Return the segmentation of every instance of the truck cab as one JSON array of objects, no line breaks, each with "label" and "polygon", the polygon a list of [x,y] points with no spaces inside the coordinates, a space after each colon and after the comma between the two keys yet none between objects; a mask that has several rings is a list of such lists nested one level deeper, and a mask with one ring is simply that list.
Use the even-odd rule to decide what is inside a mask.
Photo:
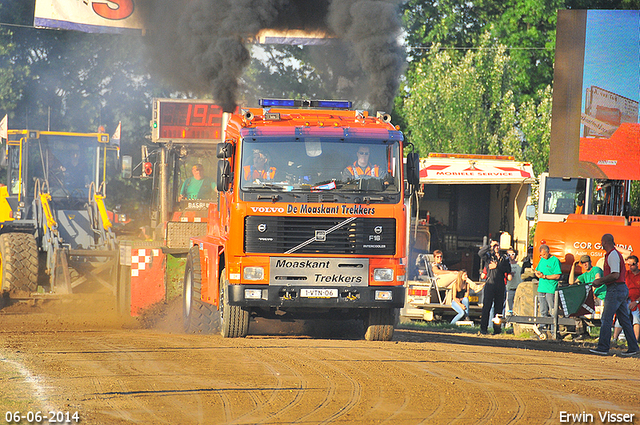
[{"label": "truck cab", "polygon": [[185,275],[185,327],[203,327],[202,316],[219,318],[223,336],[245,336],[248,329],[249,317],[290,318],[326,317],[365,320],[366,339],[387,340],[392,337],[396,309],[403,306],[406,275],[406,238],[403,134],[390,124],[389,115],[369,116],[367,112],[350,110],[350,102],[278,100],[265,99],[260,108],[247,108],[231,116],[225,131],[225,142],[218,146],[219,163],[217,176],[218,204],[210,205],[207,236],[193,238]]},{"label": "truck cab", "polygon": [[605,233],[613,234],[617,245],[626,257],[631,254],[640,241],[640,218],[629,216],[630,180],[617,180],[551,177],[545,173],[540,176],[540,182],[537,224],[534,240],[534,266],[539,260],[539,245],[544,244],[549,246],[551,254],[560,259],[565,281],[571,269],[571,265],[583,255],[590,255],[594,266],[605,254],[600,244],[600,238]]}]

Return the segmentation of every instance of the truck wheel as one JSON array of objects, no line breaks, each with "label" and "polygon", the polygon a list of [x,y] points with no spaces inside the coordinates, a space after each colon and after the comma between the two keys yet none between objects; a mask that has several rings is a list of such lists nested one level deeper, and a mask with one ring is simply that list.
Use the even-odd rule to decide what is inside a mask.
[{"label": "truck wheel", "polygon": [[33,292],[37,290],[38,268],[38,250],[36,241],[33,235],[25,233],[5,233],[0,236],[0,254],[1,292],[5,291],[16,290],[28,292]]},{"label": "truck wheel", "polygon": [[391,308],[373,308],[369,310],[368,317],[365,321],[365,339],[369,341],[389,341],[392,339],[394,331],[394,325],[396,318],[395,309]]},{"label": "truck wheel", "polygon": [[186,261],[185,274],[183,282],[183,317],[184,331],[187,333],[211,333],[217,331],[219,325],[218,314],[215,306],[201,300],[201,272],[200,255],[198,246],[194,246],[189,250]]},{"label": "truck wheel", "polygon": [[[535,304],[535,299],[537,292],[537,282],[529,281],[523,281],[517,287],[514,300],[514,316],[528,316],[532,317],[536,315],[534,308]],[[533,325],[514,323],[513,327],[515,336],[519,336],[524,333],[533,331]]]},{"label": "truck wheel", "polygon": [[229,305],[228,300],[229,283],[226,277],[226,271],[224,268],[221,273],[220,279],[221,331],[222,336],[226,338],[244,337],[248,334],[249,322],[249,311],[239,306],[235,306]]}]

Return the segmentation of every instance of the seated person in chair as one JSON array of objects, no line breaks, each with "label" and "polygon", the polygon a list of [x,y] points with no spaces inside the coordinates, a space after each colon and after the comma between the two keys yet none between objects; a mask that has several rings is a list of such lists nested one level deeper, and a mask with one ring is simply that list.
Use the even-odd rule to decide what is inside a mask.
[{"label": "seated person in chair", "polygon": [[438,288],[444,289],[449,288],[452,284],[456,280],[458,276],[458,272],[449,270],[443,262],[443,254],[441,250],[434,250],[434,261],[432,265],[432,271],[434,276],[437,280],[436,283]]}]

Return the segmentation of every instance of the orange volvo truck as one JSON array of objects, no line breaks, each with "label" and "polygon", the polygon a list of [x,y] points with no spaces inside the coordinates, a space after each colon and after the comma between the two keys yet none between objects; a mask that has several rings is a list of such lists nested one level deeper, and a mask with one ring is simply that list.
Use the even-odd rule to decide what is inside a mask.
[{"label": "orange volvo truck", "polygon": [[187,332],[212,332],[219,329],[224,337],[243,337],[247,335],[251,317],[290,319],[323,318],[363,319],[366,340],[388,340],[392,339],[397,309],[403,306],[407,264],[406,241],[406,199],[418,180],[418,154],[407,154],[407,188],[404,181],[403,134],[392,125],[388,114],[379,113],[374,118],[365,111],[351,110],[351,101],[261,99],[259,108],[248,108],[230,116],[225,131],[225,141],[217,147],[218,162],[217,177],[218,202],[209,204],[207,234],[192,238],[186,262],[183,292],[184,325]]}]

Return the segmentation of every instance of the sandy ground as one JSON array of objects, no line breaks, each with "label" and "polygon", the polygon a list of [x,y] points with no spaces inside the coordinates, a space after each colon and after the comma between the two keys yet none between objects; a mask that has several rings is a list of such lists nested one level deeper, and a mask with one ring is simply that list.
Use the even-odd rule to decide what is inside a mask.
[{"label": "sandy ground", "polygon": [[6,412],[52,412],[77,413],[82,424],[213,424],[284,423],[493,424],[548,424],[569,423],[567,414],[593,415],[582,422],[607,423],[599,417],[607,412],[632,415],[635,423],[640,423],[640,358],[624,358],[615,353],[607,358],[588,354],[587,345],[574,342],[538,341],[437,331],[397,330],[392,342],[367,342],[360,338],[358,324],[302,326],[298,323],[279,325],[266,321],[252,324],[252,336],[240,339],[224,339],[217,335],[187,335],[179,332],[179,311],[172,307],[140,319],[121,320],[105,305],[94,303],[83,306],[60,303],[54,307],[17,304],[0,311],[0,412],[6,423]]}]

